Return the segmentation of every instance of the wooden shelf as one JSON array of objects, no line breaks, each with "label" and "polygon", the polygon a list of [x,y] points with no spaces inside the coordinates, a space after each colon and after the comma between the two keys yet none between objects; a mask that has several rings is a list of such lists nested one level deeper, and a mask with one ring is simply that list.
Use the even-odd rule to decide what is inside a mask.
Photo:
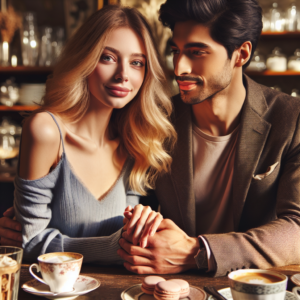
[{"label": "wooden shelf", "polygon": [[247,71],[246,69],[245,73],[250,76],[300,76],[300,72],[294,71],[290,71],[290,70],[283,72],[276,72],[267,70],[265,71],[259,72],[251,71]]},{"label": "wooden shelf", "polygon": [[286,31],[280,32],[276,32],[266,31],[261,33],[261,38],[295,38],[300,37],[300,31],[290,32]]},{"label": "wooden shelf", "polygon": [[10,66],[6,67],[0,67],[0,73],[50,73],[53,71],[53,67],[39,67],[33,66],[35,67],[25,66],[19,66],[15,67]]},{"label": "wooden shelf", "polygon": [[0,111],[33,111],[39,108],[39,106],[37,105],[15,105],[11,107],[2,105],[0,105]]}]

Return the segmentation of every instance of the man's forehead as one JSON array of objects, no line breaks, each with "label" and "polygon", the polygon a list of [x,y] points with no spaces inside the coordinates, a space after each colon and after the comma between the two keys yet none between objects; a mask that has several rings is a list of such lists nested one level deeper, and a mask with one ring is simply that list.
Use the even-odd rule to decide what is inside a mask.
[{"label": "man's forehead", "polygon": [[178,44],[184,45],[188,43],[202,43],[207,44],[212,43],[214,42],[210,35],[210,31],[209,28],[195,21],[186,21],[184,22],[176,22],[174,27],[173,34],[173,39],[172,37],[173,42],[179,46]]}]

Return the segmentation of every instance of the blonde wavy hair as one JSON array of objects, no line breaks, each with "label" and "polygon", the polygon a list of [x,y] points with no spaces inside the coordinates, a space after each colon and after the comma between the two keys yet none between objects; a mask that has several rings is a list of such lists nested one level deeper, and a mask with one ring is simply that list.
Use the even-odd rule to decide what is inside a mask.
[{"label": "blonde wavy hair", "polygon": [[135,160],[129,179],[130,188],[145,196],[147,189],[155,188],[155,181],[160,173],[169,171],[172,160],[170,153],[177,138],[176,133],[170,121],[172,106],[169,95],[166,90],[166,80],[149,26],[142,15],[134,8],[118,6],[107,6],[92,15],[68,42],[57,64],[54,69],[53,74],[46,82],[46,93],[43,99],[43,103],[39,111],[49,111],[70,122],[76,122],[84,115],[88,108],[90,95],[87,82],[87,78],[95,68],[103,52],[105,43],[110,33],[117,28],[128,27],[134,30],[144,42],[147,60],[145,77],[141,88],[133,100],[122,109],[114,110],[110,123],[111,127],[116,135],[120,138],[120,145],[118,150],[125,150]]}]

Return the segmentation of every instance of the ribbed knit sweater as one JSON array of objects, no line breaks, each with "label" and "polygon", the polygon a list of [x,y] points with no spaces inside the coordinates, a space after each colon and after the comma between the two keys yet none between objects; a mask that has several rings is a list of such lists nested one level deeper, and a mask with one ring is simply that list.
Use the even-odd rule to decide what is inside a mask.
[{"label": "ribbed knit sweater", "polygon": [[24,260],[35,261],[39,255],[50,252],[76,252],[84,255],[84,262],[95,262],[103,264],[111,264],[122,263],[121,259],[116,253],[119,248],[118,242],[121,236],[123,224],[123,213],[127,205],[135,206],[138,202],[138,197],[128,191],[128,180],[132,165],[132,160],[127,160],[119,177],[114,185],[102,200],[97,200],[75,175],[66,157],[61,131],[53,115],[51,115],[56,123],[60,132],[63,149],[63,153],[57,166],[46,176],[35,180],[26,180],[16,176],[15,183],[14,205],[17,220],[22,224],[22,231],[24,254]]}]

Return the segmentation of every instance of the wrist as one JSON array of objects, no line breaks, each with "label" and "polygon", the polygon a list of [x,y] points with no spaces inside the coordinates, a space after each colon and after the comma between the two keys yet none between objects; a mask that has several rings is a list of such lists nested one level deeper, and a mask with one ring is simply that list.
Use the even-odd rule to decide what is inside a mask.
[{"label": "wrist", "polygon": [[197,269],[198,268],[195,260],[195,257],[199,251],[200,247],[200,244],[198,238],[193,238],[189,237],[187,245],[188,245],[188,254],[189,252],[187,259],[187,264],[190,265],[190,268],[195,269]]}]

